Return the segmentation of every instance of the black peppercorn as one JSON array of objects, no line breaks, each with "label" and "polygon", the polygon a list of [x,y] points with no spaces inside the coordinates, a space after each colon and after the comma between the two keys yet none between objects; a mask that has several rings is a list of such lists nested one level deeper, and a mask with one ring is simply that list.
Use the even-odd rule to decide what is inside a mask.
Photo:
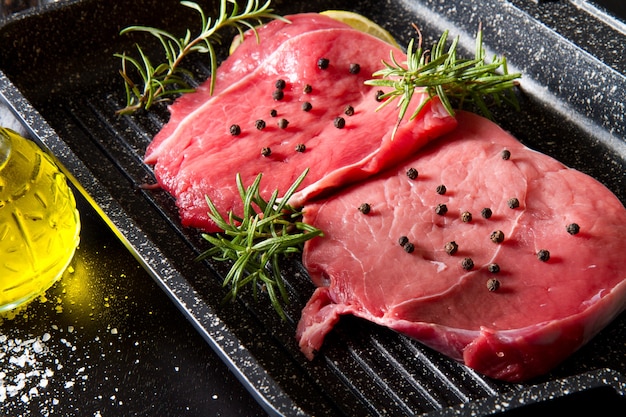
[{"label": "black peppercorn", "polygon": [[575,235],[579,233],[580,229],[579,225],[575,223],[570,223],[572,224],[568,224],[566,227],[567,232],[572,235]]},{"label": "black peppercorn", "polygon": [[509,150],[506,149],[501,152],[501,156],[503,160],[509,160],[511,156],[511,154]]},{"label": "black peppercorn", "polygon": [[382,90],[378,90],[375,95],[376,101],[380,102],[381,101],[383,100],[384,92]]},{"label": "black peppercorn", "polygon": [[308,94],[312,92],[312,86],[308,84],[306,84],[303,88],[303,93]]},{"label": "black peppercorn", "polygon": [[461,213],[461,220],[466,223],[471,222],[472,220],[472,215],[470,212],[464,211],[466,212]]},{"label": "black peppercorn", "polygon": [[452,255],[454,255],[458,250],[458,244],[454,241],[452,241],[445,244],[444,248],[447,254]]},{"label": "black peppercorn", "polygon": [[351,116],[354,115],[354,109],[351,105],[347,105],[344,110],[344,112],[347,116]]},{"label": "black peppercorn", "polygon": [[514,209],[518,208],[520,204],[518,199],[514,197],[508,200],[507,203],[509,207],[509,208]]},{"label": "black peppercorn", "polygon": [[405,246],[408,242],[409,244],[409,240],[407,236],[402,236],[398,239],[398,244],[399,242],[400,246]]},{"label": "black peppercorn", "polygon": [[497,230],[493,232],[492,232],[490,236],[491,241],[495,243],[499,243],[503,242],[504,238],[505,237],[503,232],[501,230]]},{"label": "black peppercorn", "polygon": [[406,171],[406,175],[412,180],[416,179],[418,176],[419,175],[418,170],[412,167]]},{"label": "black peppercorn", "polygon": [[275,90],[272,95],[272,96],[275,101],[279,101],[283,99],[284,97],[284,92],[281,90]]},{"label": "black peppercorn", "polygon": [[278,121],[278,127],[282,129],[288,128],[287,127],[289,123],[289,121],[283,118]]},{"label": "black peppercorn", "polygon": [[490,273],[499,273],[500,271],[500,266],[496,263],[490,263],[487,268]]},{"label": "black peppercorn", "polygon": [[336,117],[333,123],[335,127],[339,129],[343,129],[344,128],[346,123],[344,118],[342,117]]},{"label": "black peppercorn", "polygon": [[275,84],[275,88],[279,90],[283,90],[286,86],[286,82],[282,79],[278,79]]},{"label": "black peppercorn", "polygon": [[234,136],[237,136],[241,134],[241,129],[239,125],[235,124],[234,124],[230,126],[230,134]]},{"label": "black peppercorn", "polygon": [[271,149],[268,147],[263,147],[261,151],[261,155],[265,157],[267,157],[271,155]]},{"label": "black peppercorn", "polygon": [[492,210],[489,208],[483,208],[481,211],[481,216],[486,219],[489,219],[492,215]]},{"label": "black peppercorn", "polygon": [[439,215],[444,215],[447,213],[448,209],[446,204],[438,204],[435,208],[435,213]]},{"label": "black peppercorn", "polygon": [[414,250],[414,244],[409,242],[404,245],[405,252],[406,251],[408,253],[412,253]]},{"label": "black peppercorn", "polygon": [[537,252],[537,257],[540,261],[545,262],[547,262],[550,258],[550,253],[548,250],[542,249]]},{"label": "black peppercorn", "polygon": [[360,65],[357,63],[352,63],[351,65],[350,63],[349,72],[352,74],[358,74],[360,71]]},{"label": "black peppercorn", "polygon": [[301,106],[301,109],[306,112],[310,112],[308,111],[312,110],[312,104],[309,102],[303,102]]},{"label": "black peppercorn", "polygon": [[447,191],[447,189],[445,185],[441,184],[442,185],[437,186],[436,190],[437,194],[442,195],[444,195]]},{"label": "black peppercorn", "polygon": [[371,210],[371,208],[370,204],[366,203],[362,203],[358,208],[361,213],[365,214],[369,214]]},{"label": "black peppercorn", "polygon": [[318,58],[317,64],[318,68],[325,70],[326,69],[329,67],[329,63],[330,63],[329,59],[325,58],[320,58],[319,60]]},{"label": "black peppercorn", "polygon": [[270,112],[271,117],[277,117],[278,113],[277,110],[273,109]]},{"label": "black peppercorn", "polygon": [[487,287],[490,292],[492,292],[497,291],[500,287],[500,282],[496,279],[492,279],[494,278],[487,280]]},{"label": "black peppercorn", "polygon": [[473,269],[474,267],[474,263],[472,259],[468,257],[462,260],[461,265],[464,270],[469,271]]},{"label": "black peppercorn", "polygon": [[304,144],[300,143],[301,144],[297,144],[295,148],[296,151],[301,153],[306,151],[306,146]]},{"label": "black peppercorn", "polygon": [[255,125],[256,129],[261,130],[262,130],[266,127],[266,123],[264,120],[260,119],[255,121]]}]

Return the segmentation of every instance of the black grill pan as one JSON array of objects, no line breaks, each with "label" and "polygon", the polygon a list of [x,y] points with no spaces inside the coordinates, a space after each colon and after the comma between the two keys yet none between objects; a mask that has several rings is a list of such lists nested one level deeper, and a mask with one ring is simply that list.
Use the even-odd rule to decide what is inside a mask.
[{"label": "black grill pan", "polygon": [[[168,119],[167,109],[158,106],[152,113],[120,118],[113,113],[123,105],[124,93],[115,52],[132,51],[135,40],[150,45],[149,37],[118,35],[122,28],[135,24],[158,26],[180,34],[188,27],[197,27],[196,15],[173,0],[98,0],[70,1],[14,16],[0,26],[0,97],[27,126],[32,137],[54,153],[76,185],[149,272],[270,415],[373,416],[526,414],[542,411],[587,410],[606,415],[626,405],[626,317],[624,313],[592,341],[549,374],[524,384],[510,384],[487,379],[404,336],[351,317],[345,317],[328,337],[319,358],[309,363],[299,352],[294,336],[299,313],[314,289],[297,260],[283,265],[291,298],[286,323],[280,320],[263,297],[256,301],[246,293],[233,304],[221,305],[224,265],[195,263],[193,259],[206,247],[196,230],[181,228],[172,198],[163,192],[141,189],[142,184],[154,182],[152,170],[141,161],[146,145]],[[413,33],[410,23],[418,24],[428,45],[446,28],[461,38],[460,46],[470,55],[475,31],[482,22],[488,53],[505,53],[511,70],[523,72],[522,112],[497,112],[497,120],[523,142],[601,180],[626,204],[626,124],[624,120],[626,97],[626,32],[623,22],[595,4],[583,1],[489,0],[285,1],[273,2],[279,14],[340,8],[360,12],[384,26],[405,44]],[[197,81],[207,78],[208,68],[202,60],[189,60]],[[199,2],[212,15],[218,2]],[[149,55],[157,50],[148,46]]]}]

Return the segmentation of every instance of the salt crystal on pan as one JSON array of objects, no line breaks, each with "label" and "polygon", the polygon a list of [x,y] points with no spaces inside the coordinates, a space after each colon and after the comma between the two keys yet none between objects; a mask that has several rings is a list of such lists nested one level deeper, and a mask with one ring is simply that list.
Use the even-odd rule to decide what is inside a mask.
[{"label": "salt crystal on pan", "polygon": [[43,347],[39,341],[37,339],[33,344],[33,351],[36,353],[40,353],[43,351]]},{"label": "salt crystal on pan", "polygon": [[24,355],[23,355],[19,357],[11,356],[9,360],[9,363],[14,364],[22,368],[25,366],[27,357]]}]

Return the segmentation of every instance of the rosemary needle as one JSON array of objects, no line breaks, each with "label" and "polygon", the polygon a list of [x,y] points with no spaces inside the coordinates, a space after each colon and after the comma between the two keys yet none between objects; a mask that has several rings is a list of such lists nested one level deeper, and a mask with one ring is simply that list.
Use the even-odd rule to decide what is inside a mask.
[{"label": "rosemary needle", "polygon": [[[210,91],[212,95],[217,67],[217,57],[214,44],[221,42],[218,31],[226,27],[235,27],[242,37],[245,29],[251,29],[259,39],[254,25],[262,24],[263,19],[278,19],[286,21],[283,17],[276,15],[270,7],[271,0],[261,4],[259,0],[248,0],[244,8],[240,9],[235,0],[220,0],[219,16],[215,19],[208,17],[197,3],[189,1],[181,1],[182,5],[197,11],[201,19],[201,30],[195,38],[188,29],[182,39],[164,30],[145,26],[131,26],[122,30],[121,34],[140,31],[149,33],[159,39],[164,51],[166,61],[155,66],[139,45],[136,46],[140,58],[134,58],[126,54],[114,54],[122,60],[120,73],[125,83],[126,95],[126,106],[116,111],[116,114],[130,114],[140,109],[149,109],[153,103],[166,100],[175,95],[193,90],[185,78],[190,73],[180,66],[183,59],[193,53],[208,54],[211,74]],[[133,66],[137,77],[141,77],[141,83],[134,81],[129,71]]]},{"label": "rosemary needle", "polygon": [[240,218],[231,211],[225,219],[208,196],[209,217],[224,231],[214,235],[208,233],[201,236],[214,246],[203,253],[196,260],[211,258],[220,261],[231,261],[232,265],[223,282],[223,286],[231,286],[225,300],[233,300],[244,286],[252,285],[255,298],[257,294],[258,284],[262,284],[265,289],[274,308],[282,318],[286,318],[282,305],[289,301],[279,266],[279,257],[300,252],[305,241],[324,234],[321,230],[300,221],[302,213],[286,203],[302,182],[308,172],[307,168],[287,190],[282,198],[278,198],[278,190],[274,191],[267,202],[260,194],[260,182],[263,175],[259,174],[251,185],[245,189],[240,175],[237,175],[237,187],[243,203],[243,213]]},{"label": "rosemary needle", "polygon": [[509,73],[505,57],[494,57],[491,63],[486,62],[484,49],[482,45],[483,28],[479,28],[476,38],[476,47],[474,59],[461,59],[457,57],[458,36],[453,41],[446,52],[445,48],[449,31],[444,31],[430,53],[422,48],[421,34],[415,48],[415,39],[411,39],[407,48],[407,58],[404,65],[398,63],[391,51],[390,62],[383,61],[384,68],[374,73],[372,77],[382,77],[366,81],[367,85],[392,88],[380,97],[383,102],[379,108],[387,105],[393,101],[398,99],[399,114],[396,129],[406,114],[413,95],[416,91],[425,91],[428,96],[417,108],[410,117],[412,121],[430,100],[437,96],[450,115],[454,115],[452,101],[460,108],[467,104],[475,105],[487,118],[492,118],[488,103],[499,105],[505,102],[518,109],[518,104],[513,89],[517,84],[516,79],[522,76],[518,73]]}]

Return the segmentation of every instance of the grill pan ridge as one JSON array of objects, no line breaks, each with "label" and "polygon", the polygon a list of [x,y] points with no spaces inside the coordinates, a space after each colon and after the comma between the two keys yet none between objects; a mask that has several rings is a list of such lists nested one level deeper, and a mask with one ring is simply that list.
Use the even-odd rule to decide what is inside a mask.
[{"label": "grill pan ridge", "polygon": [[[134,41],[146,42],[146,38],[118,35],[121,29],[132,24],[156,25],[178,33],[197,24],[195,16],[174,0],[108,1],[75,0],[14,16],[0,26],[0,96],[24,123],[34,138],[54,153],[76,185],[95,206],[128,247],[270,415],[372,415],[486,415],[501,411],[510,414],[553,406],[563,407],[563,400],[580,410],[592,397],[601,399],[600,407],[624,406],[626,393],[626,317],[624,313],[592,341],[548,375],[525,384],[509,384],[488,379],[400,334],[351,317],[344,317],[325,342],[321,357],[310,363],[300,354],[294,336],[299,313],[314,289],[300,263],[286,260],[283,270],[292,302],[287,308],[288,321],[281,321],[263,296],[257,301],[245,293],[233,304],[222,305],[224,265],[192,262],[206,246],[197,231],[181,227],[173,199],[164,192],[143,189],[140,185],[154,182],[153,170],[142,162],[143,151],[168,118],[166,107],[132,117],[115,117],[114,112],[123,105],[124,96],[114,52],[132,51]],[[524,72],[521,113],[497,112],[496,119],[521,141],[601,180],[626,204],[626,140],[624,112],[626,89],[624,55],[608,59],[601,42],[583,41],[565,21],[568,16],[586,22],[606,23],[572,1],[553,2],[486,0],[478,4],[470,0],[388,0],[383,7],[377,1],[274,1],[278,14],[342,8],[359,12],[382,24],[404,43],[414,34],[409,23],[417,23],[429,44],[445,29],[461,37],[460,45],[469,52],[478,22],[484,23],[486,49],[506,54],[511,69]],[[198,80],[205,79],[210,71],[200,59],[189,62]],[[613,40],[626,46],[626,34],[613,25],[609,29]],[[199,2],[211,15],[217,2]],[[68,20],[73,21],[77,29],[67,32]]]}]

